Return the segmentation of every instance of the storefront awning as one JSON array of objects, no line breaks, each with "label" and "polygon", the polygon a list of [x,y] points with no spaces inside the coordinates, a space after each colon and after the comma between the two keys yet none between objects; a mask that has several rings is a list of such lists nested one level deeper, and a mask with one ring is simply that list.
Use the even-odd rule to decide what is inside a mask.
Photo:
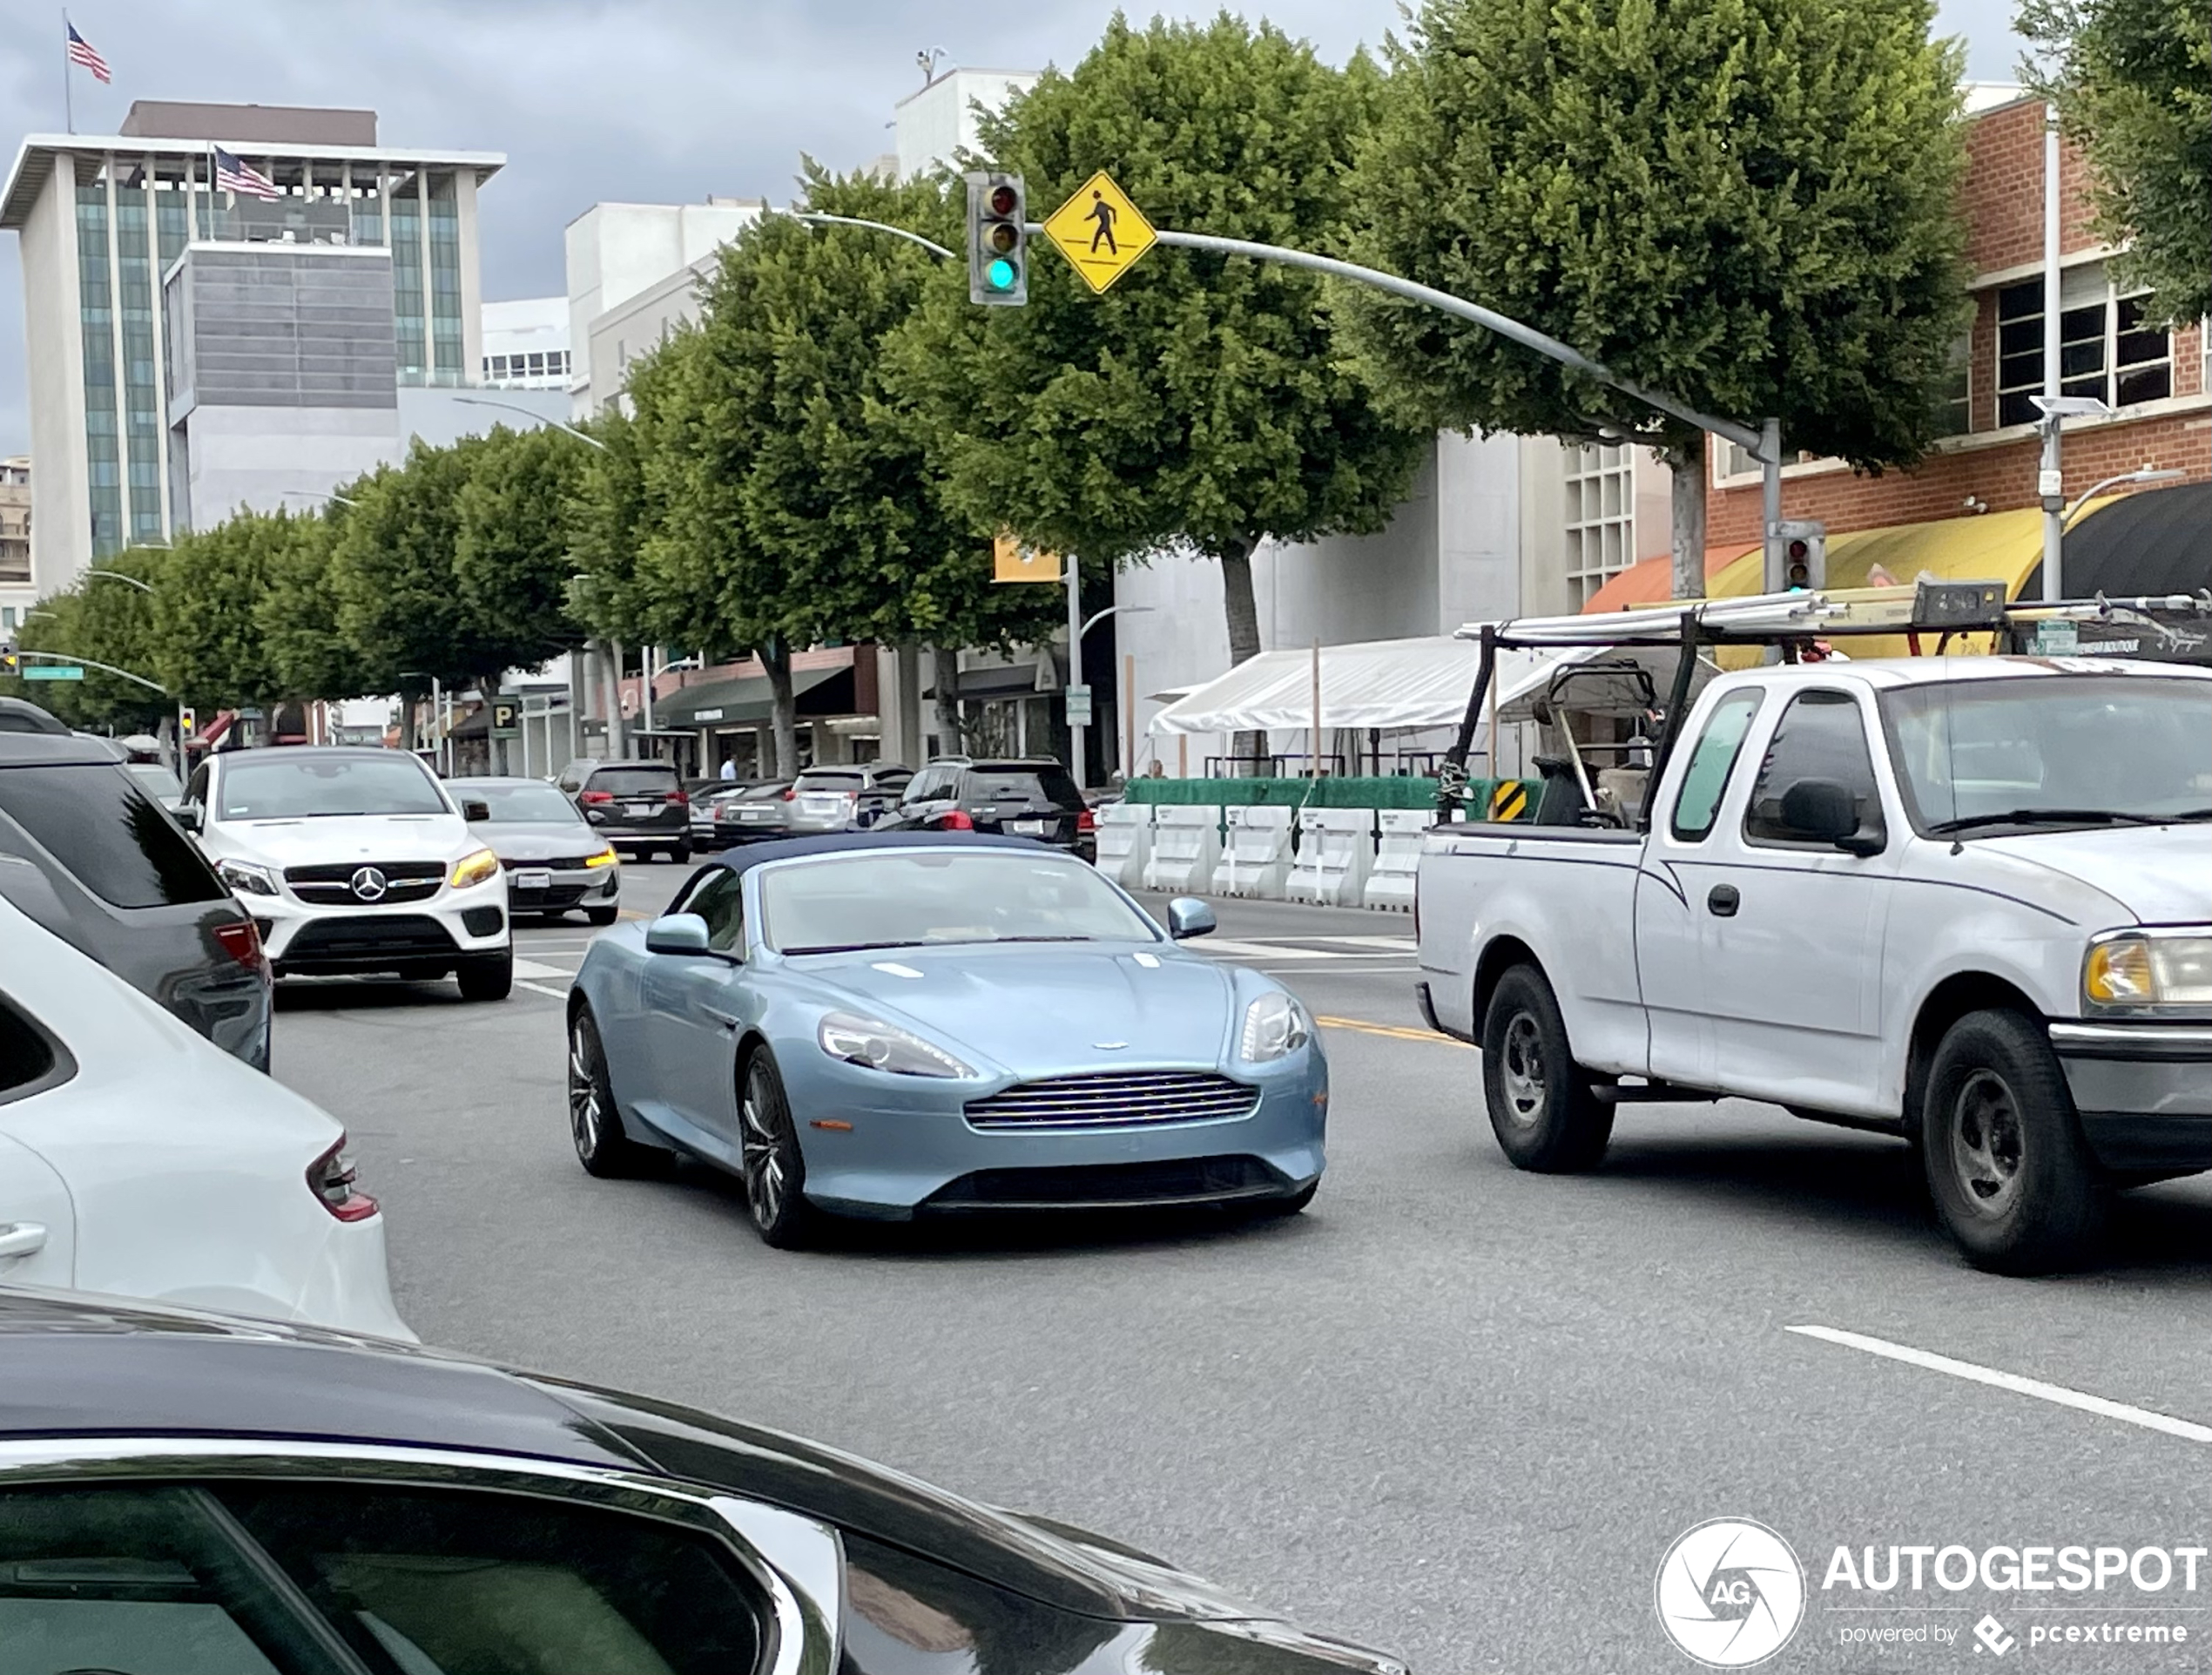
[{"label": "storefront awning", "polygon": [[[771,719],[774,696],[765,674],[711,681],[665,695],[656,701],[654,719],[658,729],[691,729],[758,724]],[[795,696],[800,699],[840,676],[850,677],[849,667],[793,671],[792,685]],[[809,707],[802,702],[799,706],[803,713]]]},{"label": "storefront awning", "polygon": [[[2101,593],[2110,598],[2195,593],[2212,587],[2212,483],[2193,483],[2111,497],[2087,512],[2066,533],[2062,584],[2067,596],[2084,599]],[[2028,584],[2029,593],[2040,592],[2040,564]]]}]

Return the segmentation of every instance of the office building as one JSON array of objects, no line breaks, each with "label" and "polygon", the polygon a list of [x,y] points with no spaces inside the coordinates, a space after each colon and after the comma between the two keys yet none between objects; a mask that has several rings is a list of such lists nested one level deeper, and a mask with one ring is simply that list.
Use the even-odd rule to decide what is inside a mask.
[{"label": "office building", "polygon": [[31,580],[30,549],[31,517],[30,458],[20,456],[0,459],[0,638],[10,638],[37,597]]},{"label": "office building", "polygon": [[483,387],[503,389],[568,389],[570,380],[570,314],[566,296],[548,297],[483,303],[481,313],[482,334],[480,381]]},{"label": "office building", "polygon": [[[505,161],[500,154],[381,145],[374,111],[138,101],[114,136],[34,134],[22,142],[0,200],[0,227],[17,233],[23,267],[33,456],[38,460],[42,510],[31,534],[33,583],[41,594],[64,585],[96,557],[248,503],[265,508],[291,492],[314,493],[404,451],[411,413],[437,409],[405,393],[453,391],[472,383],[481,357],[475,193]],[[266,183],[270,195],[226,188],[215,179],[218,147]]]}]

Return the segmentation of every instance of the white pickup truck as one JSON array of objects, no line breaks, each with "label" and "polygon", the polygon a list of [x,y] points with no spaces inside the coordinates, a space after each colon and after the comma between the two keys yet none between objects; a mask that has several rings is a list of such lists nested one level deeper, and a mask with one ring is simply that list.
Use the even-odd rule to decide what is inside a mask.
[{"label": "white pickup truck", "polygon": [[1426,838],[1417,894],[1421,1006],[1434,1029],[1480,1046],[1487,1112],[1501,1148],[1519,1167],[1561,1172],[1598,1165],[1621,1102],[1730,1096],[1775,1102],[1800,1116],[1894,1134],[1919,1145],[1940,1218],[1972,1264],[1999,1272],[2040,1273],[2078,1261],[2091,1249],[2115,1190],[2212,1168],[2212,669],[2045,657],[1925,657],[1764,666],[1710,678],[1635,816],[1573,809],[1568,824],[1440,824]]}]

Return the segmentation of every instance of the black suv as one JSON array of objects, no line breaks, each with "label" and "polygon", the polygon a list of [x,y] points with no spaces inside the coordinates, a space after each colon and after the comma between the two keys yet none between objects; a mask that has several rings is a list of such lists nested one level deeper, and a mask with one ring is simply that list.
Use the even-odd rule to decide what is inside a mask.
[{"label": "black suv", "polygon": [[271,974],[254,923],[174,820],[102,742],[71,736],[0,731],[0,894],[34,921],[113,971],[219,1046],[266,1071],[270,1052]]},{"label": "black suv", "polygon": [[678,862],[689,861],[691,851],[689,799],[673,764],[654,760],[577,759],[563,770],[556,785],[574,800],[594,832],[622,854],[643,859],[658,849]]},{"label": "black suv", "polygon": [[1069,850],[1089,861],[1096,858],[1095,821],[1084,798],[1062,765],[1054,759],[978,760],[942,757],[916,773],[903,794],[895,821],[884,821],[883,829],[974,830],[1028,837]]}]

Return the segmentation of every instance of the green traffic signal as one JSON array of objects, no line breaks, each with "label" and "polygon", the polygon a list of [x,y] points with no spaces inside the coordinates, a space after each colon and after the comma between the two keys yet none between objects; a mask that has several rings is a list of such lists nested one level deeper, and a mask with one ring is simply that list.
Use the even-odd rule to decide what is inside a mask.
[{"label": "green traffic signal", "polygon": [[1014,287],[1017,276],[1017,271],[1014,264],[1002,257],[990,261],[986,270],[986,281],[995,291],[1008,291]]}]

